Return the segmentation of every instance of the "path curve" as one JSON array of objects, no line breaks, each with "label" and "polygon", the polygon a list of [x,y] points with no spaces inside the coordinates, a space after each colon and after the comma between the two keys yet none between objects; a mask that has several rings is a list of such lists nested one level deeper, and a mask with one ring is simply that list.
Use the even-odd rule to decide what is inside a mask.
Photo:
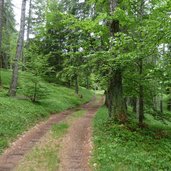
[{"label": "path curve", "polygon": [[88,103],[72,109],[67,110],[56,115],[52,115],[47,121],[42,122],[38,124],[23,135],[17,140],[13,143],[11,147],[6,150],[0,157],[0,171],[10,171],[14,169],[18,164],[20,160],[24,158],[25,154],[34,147],[37,142],[48,132],[52,125],[59,122],[63,120],[68,116],[74,112],[80,110],[80,108],[87,108],[85,107],[90,105],[94,100],[92,100],[92,101]]}]

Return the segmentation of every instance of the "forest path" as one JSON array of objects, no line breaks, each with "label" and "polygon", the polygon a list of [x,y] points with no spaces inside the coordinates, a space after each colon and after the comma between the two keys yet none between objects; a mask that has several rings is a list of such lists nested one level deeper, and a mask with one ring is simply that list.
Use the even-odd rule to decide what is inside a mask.
[{"label": "forest path", "polygon": [[83,108],[86,112],[85,116],[75,121],[70,128],[68,133],[67,134],[63,139],[62,144],[62,148],[60,151],[60,162],[59,171],[89,171],[91,170],[88,164],[89,159],[91,155],[91,128],[91,123],[92,119],[100,106],[102,105],[103,101],[103,99],[99,100],[96,99],[94,102],[86,105]]},{"label": "forest path", "polygon": [[[0,171],[9,171],[14,170],[19,163],[25,156],[40,140],[50,129],[52,125],[64,120],[68,116],[75,112],[83,109],[87,111],[87,112],[86,116],[80,119],[74,123],[68,133],[63,142],[64,145],[61,152],[61,161],[62,163],[59,169],[64,171],[71,170],[79,170],[77,169],[67,169],[67,163],[70,163],[68,159],[78,154],[74,154],[76,152],[77,152],[76,148],[80,149],[78,151],[80,157],[82,157],[81,161],[80,162],[80,166],[85,168],[85,169],[81,169],[82,171],[86,169],[86,170],[88,170],[84,163],[88,160],[89,153],[89,149],[88,148],[86,152],[85,150],[85,155],[83,155],[84,151],[82,151],[86,149],[87,144],[89,144],[90,132],[90,126],[91,120],[93,116],[99,107],[102,103],[102,100],[97,102],[97,101],[98,100],[94,99],[88,103],[72,109],[67,110],[56,115],[52,115],[47,121],[44,121],[38,124],[20,137],[20,138],[13,143],[11,147],[6,150],[0,157]],[[73,150],[73,154],[73,156],[71,156],[70,151],[73,147],[74,145],[75,150]],[[68,146],[65,151],[64,149],[66,144],[68,144]],[[72,139],[70,141],[69,138],[71,135]],[[68,158],[64,157],[68,154]],[[82,144],[82,147],[79,146]],[[76,165],[75,165],[77,168],[77,163]],[[78,137],[78,142],[77,140]]]}]

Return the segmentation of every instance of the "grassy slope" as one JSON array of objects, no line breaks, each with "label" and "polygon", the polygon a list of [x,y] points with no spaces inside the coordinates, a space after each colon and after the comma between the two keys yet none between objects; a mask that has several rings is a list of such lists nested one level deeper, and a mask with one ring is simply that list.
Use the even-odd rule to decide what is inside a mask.
[{"label": "grassy slope", "polygon": [[[74,90],[70,89],[60,86],[54,85],[44,82],[41,83],[45,86],[48,87],[48,92],[49,92],[47,96],[44,100],[41,100],[39,104],[35,104],[31,102],[28,100],[24,100],[13,98],[6,96],[8,89],[10,78],[10,72],[8,71],[3,71],[2,73],[3,85],[4,89],[1,89],[0,94],[0,151],[1,153],[3,149],[8,146],[11,141],[16,138],[17,135],[22,133],[24,131],[29,127],[33,125],[39,120],[43,118],[48,117],[50,113],[55,112],[59,112],[71,107],[84,103],[92,98],[93,94],[93,93],[85,89],[81,88],[81,93],[84,97],[81,99],[75,95]],[[27,73],[20,74],[20,88],[24,82],[28,82],[29,80],[24,78],[27,77]],[[22,91],[19,90],[20,95]]]},{"label": "grassy slope", "polygon": [[126,126],[122,125],[118,125],[108,120],[107,109],[103,106],[98,112],[94,120],[94,142],[95,146],[93,158],[92,163],[94,170],[103,171],[115,171],[113,170],[120,171],[147,171],[170,170],[171,166],[171,133],[170,131],[171,127],[171,123],[168,123],[168,125],[164,125],[161,121],[156,121],[152,118],[148,116],[147,122],[150,126],[141,131],[134,122]]}]

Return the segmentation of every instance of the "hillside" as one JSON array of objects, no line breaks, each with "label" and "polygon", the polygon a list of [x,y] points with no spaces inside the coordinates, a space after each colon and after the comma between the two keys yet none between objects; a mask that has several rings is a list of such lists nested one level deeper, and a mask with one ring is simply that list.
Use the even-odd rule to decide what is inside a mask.
[{"label": "hillside", "polygon": [[19,94],[16,98],[11,98],[7,96],[8,87],[10,78],[11,71],[2,71],[2,76],[3,88],[0,93],[0,152],[9,145],[9,143],[13,140],[20,134],[28,128],[32,126],[41,119],[46,118],[52,113],[56,113],[72,107],[86,102],[90,100],[94,93],[90,91],[83,88],[80,89],[80,93],[84,96],[81,98],[76,95],[75,94],[73,89],[66,88],[59,85],[51,84],[41,80],[40,83],[43,87],[47,87],[47,91],[46,98],[42,98],[38,103],[33,103],[29,100],[24,98],[23,91],[22,87],[30,81],[30,74],[26,73],[20,73]]}]

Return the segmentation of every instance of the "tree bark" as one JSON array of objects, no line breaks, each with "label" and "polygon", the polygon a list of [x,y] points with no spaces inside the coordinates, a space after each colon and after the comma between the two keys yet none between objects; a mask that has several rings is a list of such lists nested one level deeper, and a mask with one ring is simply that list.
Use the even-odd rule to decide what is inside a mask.
[{"label": "tree bark", "polygon": [[86,88],[89,89],[90,87],[89,76],[86,76]]},{"label": "tree bark", "polygon": [[[139,86],[139,123],[140,127],[143,126],[144,116],[144,88],[142,84],[142,80],[141,78],[141,82]],[[143,71],[143,62],[141,58],[140,60],[140,77],[142,77]]]},{"label": "tree bark", "polygon": [[3,10],[4,4],[4,0],[0,0],[0,48],[1,50],[2,42],[2,29],[3,25],[2,27],[3,23]]},{"label": "tree bark", "polygon": [[[139,63],[139,75],[140,79],[139,90],[139,110],[138,112],[139,126],[142,127],[144,126],[143,120],[144,122],[144,88],[142,83],[143,79],[143,60],[142,56],[140,56]],[[142,24],[143,17],[144,13],[144,7],[145,1],[143,0],[141,0],[140,9],[140,16],[139,16],[141,24]],[[142,34],[140,31],[140,39],[142,39]]]},{"label": "tree bark", "polygon": [[78,79],[78,75],[76,75],[75,78],[75,93],[78,94],[79,92],[79,88]]},{"label": "tree bark", "polygon": [[160,111],[162,115],[163,113],[163,100],[161,98],[160,103]]},{"label": "tree bark", "polygon": [[136,113],[136,107],[137,109],[136,105],[136,102],[137,100],[134,96],[132,99],[132,112],[135,113]]},{"label": "tree bark", "polygon": [[29,38],[30,34],[30,28],[31,24],[32,10],[32,0],[30,0],[29,5],[29,14],[28,19],[27,32],[27,49],[29,46],[29,42],[30,36]]},{"label": "tree bark", "polygon": [[[1,70],[2,66],[2,57],[3,59],[2,52],[2,37],[3,23],[3,14],[4,4],[4,0],[0,0],[0,70]],[[0,73],[0,86],[2,86],[2,83],[1,72]]]},{"label": "tree bark", "polygon": [[[29,10],[27,22],[27,33],[26,40],[27,38],[26,44],[26,48],[29,49],[30,41],[30,30],[31,24],[32,10],[32,0],[30,0],[29,5]],[[26,58],[23,52],[22,57],[22,61],[23,65],[22,70],[25,71],[26,69]]]},{"label": "tree bark", "polygon": [[16,52],[16,56],[14,61],[13,68],[12,78],[9,91],[8,94],[10,96],[16,96],[16,95],[18,80],[19,63],[20,58],[21,58],[23,46],[25,26],[25,18],[26,4],[26,0],[23,0],[22,3],[21,16],[20,25],[20,29],[17,45]]},{"label": "tree bark", "polygon": [[32,100],[32,102],[36,102],[37,92],[37,83],[35,81],[34,86],[34,92]]},{"label": "tree bark", "polygon": [[171,99],[170,97],[167,103],[167,110],[170,111],[171,111]]},{"label": "tree bark", "polygon": [[[109,116],[110,116],[116,120],[120,122],[124,122],[127,120],[126,113],[126,107],[125,102],[123,97],[122,80],[122,72],[118,67],[116,70],[112,71],[112,76],[109,82],[108,93],[108,100],[109,108],[108,106],[109,112]],[[116,33],[120,31],[119,28],[119,21],[117,20],[112,20],[110,23],[110,33],[112,37],[114,37]],[[118,1],[116,0],[111,0],[109,1],[110,5],[110,15],[113,15],[113,13],[116,9]]]},{"label": "tree bark", "polygon": [[123,97],[122,82],[122,74],[118,69],[117,72],[115,71],[111,80],[110,79],[109,92],[109,110],[110,114],[109,115],[117,121],[122,122],[122,123],[126,122],[127,118],[126,113],[126,106],[125,101]]}]

